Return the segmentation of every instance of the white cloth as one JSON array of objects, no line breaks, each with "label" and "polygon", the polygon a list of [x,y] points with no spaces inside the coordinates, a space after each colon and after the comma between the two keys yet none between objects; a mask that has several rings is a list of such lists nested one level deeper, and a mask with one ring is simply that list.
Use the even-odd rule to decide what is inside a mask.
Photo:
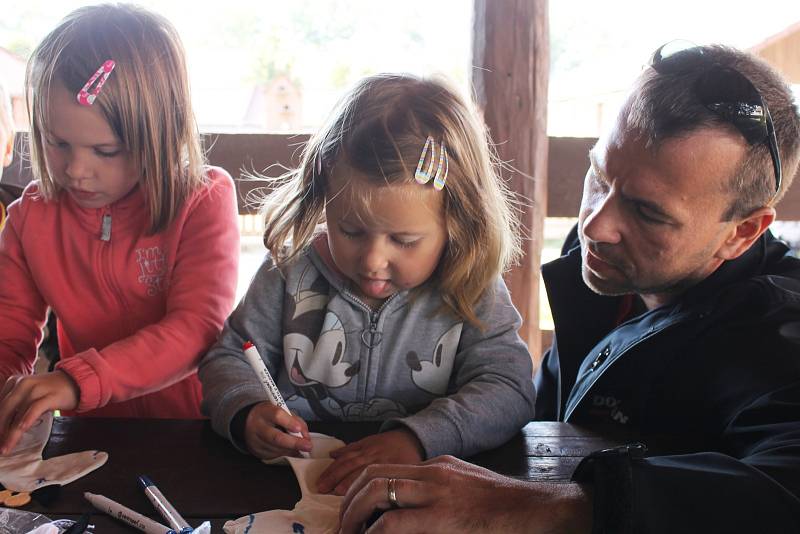
[{"label": "white cloth", "polygon": [[294,472],[301,490],[301,499],[293,510],[274,510],[250,514],[235,520],[226,522],[223,527],[226,534],[326,534],[338,532],[339,510],[343,497],[330,494],[321,494],[316,491],[316,483],[319,476],[333,461],[328,454],[332,451],[345,445],[342,441],[326,435],[311,433],[312,447],[311,458],[282,457],[264,462],[270,464],[289,464]]},{"label": "white cloth", "polygon": [[64,485],[85,475],[103,465],[108,459],[108,453],[93,450],[69,454],[44,460],[42,458],[42,452],[49,438],[53,422],[53,412],[46,412],[37,421],[22,437],[12,452],[5,456],[0,456],[0,482],[9,490],[20,492],[31,492],[41,487],[57,484]]}]

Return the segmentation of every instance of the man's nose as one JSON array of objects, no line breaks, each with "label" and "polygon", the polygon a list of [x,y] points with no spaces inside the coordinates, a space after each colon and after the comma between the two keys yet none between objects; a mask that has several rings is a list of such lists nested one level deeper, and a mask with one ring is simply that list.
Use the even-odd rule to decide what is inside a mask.
[{"label": "man's nose", "polygon": [[607,194],[603,198],[596,201],[588,206],[582,206],[582,231],[585,237],[589,240],[598,243],[616,244],[621,241],[622,218],[619,203],[613,194]]}]

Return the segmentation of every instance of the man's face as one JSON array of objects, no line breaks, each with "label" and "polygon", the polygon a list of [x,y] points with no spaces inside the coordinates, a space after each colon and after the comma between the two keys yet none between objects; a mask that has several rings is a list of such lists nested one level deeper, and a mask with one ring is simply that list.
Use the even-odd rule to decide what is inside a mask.
[{"label": "man's face", "polygon": [[663,142],[658,150],[650,150],[618,124],[590,151],[591,165],[586,175],[579,217],[579,235],[581,244],[583,280],[593,290],[602,295],[639,294],[649,309],[664,304],[677,294],[711,274],[723,261],[719,250],[736,229],[736,222],[723,222],[722,217],[730,202],[730,194],[725,186],[734,173],[745,151],[745,142],[731,134],[710,129],[700,130],[684,137]]}]

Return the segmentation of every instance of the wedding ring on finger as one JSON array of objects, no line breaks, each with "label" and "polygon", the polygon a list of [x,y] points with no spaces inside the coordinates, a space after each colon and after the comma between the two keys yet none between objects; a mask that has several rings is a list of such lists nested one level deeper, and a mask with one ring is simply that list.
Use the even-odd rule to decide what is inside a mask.
[{"label": "wedding ring on finger", "polygon": [[396,488],[396,478],[389,478],[387,482],[387,490],[388,500],[392,509],[400,508],[400,505],[397,499]]}]

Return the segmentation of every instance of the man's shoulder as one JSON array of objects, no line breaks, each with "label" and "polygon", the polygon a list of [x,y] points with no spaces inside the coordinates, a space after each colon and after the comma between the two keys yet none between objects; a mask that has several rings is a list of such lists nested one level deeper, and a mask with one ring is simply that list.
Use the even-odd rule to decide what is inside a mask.
[{"label": "man's shoulder", "polygon": [[752,323],[760,325],[800,321],[800,277],[774,274],[764,274],[747,279],[730,290],[720,301],[720,306],[729,309],[728,314],[746,323]]},{"label": "man's shoulder", "polygon": [[726,286],[719,293],[717,306],[730,306],[733,312],[744,313],[754,317],[762,318],[768,315],[774,315],[779,311],[796,314],[796,319],[800,320],[800,260],[789,253],[788,249],[781,242],[781,248],[772,254],[765,254],[761,269]]}]

